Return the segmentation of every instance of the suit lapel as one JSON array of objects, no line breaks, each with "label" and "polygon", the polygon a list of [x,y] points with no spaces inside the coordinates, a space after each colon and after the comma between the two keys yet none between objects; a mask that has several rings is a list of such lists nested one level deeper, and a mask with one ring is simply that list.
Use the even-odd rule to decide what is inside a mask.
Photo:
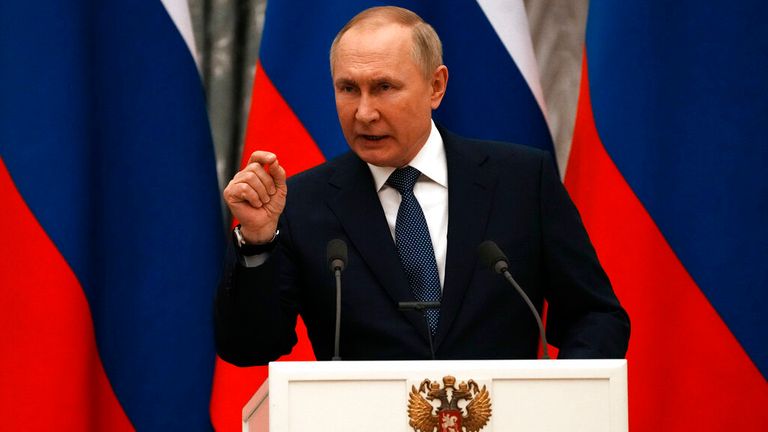
[{"label": "suit lapel", "polygon": [[496,185],[496,176],[488,170],[483,169],[488,156],[484,154],[477,154],[475,149],[466,141],[441,129],[441,134],[445,142],[448,173],[449,204],[446,272],[441,305],[441,313],[435,342],[436,348],[440,346],[458,313],[471,280],[476,261],[476,247],[484,240],[483,236],[485,232],[494,189]]},{"label": "suit lapel", "polygon": [[[329,181],[330,186],[338,191],[330,195],[327,203],[339,220],[351,243],[389,295],[394,303],[415,300],[398,257],[396,247],[393,240],[369,169],[363,161],[350,153],[339,161],[337,170]],[[426,324],[420,313],[412,312],[404,312],[406,317],[427,342]]]}]

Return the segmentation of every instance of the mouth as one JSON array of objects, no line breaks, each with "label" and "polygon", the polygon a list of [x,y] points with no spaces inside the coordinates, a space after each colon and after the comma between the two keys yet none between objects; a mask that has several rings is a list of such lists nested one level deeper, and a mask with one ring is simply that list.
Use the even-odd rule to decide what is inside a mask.
[{"label": "mouth", "polygon": [[364,135],[360,135],[360,137],[367,141],[379,141],[387,137],[386,135],[366,135],[362,134]]}]

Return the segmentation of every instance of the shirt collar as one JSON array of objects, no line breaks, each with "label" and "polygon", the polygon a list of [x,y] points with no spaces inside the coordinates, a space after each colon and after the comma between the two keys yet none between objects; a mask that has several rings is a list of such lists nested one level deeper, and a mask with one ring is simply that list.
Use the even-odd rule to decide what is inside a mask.
[{"label": "shirt collar", "polygon": [[[447,188],[447,165],[443,140],[433,120],[431,123],[431,129],[430,134],[425,144],[417,154],[407,165],[417,169],[426,177],[442,186]],[[368,165],[374,179],[376,190],[380,191],[389,177],[395,169],[394,167],[382,167],[369,164]]]}]

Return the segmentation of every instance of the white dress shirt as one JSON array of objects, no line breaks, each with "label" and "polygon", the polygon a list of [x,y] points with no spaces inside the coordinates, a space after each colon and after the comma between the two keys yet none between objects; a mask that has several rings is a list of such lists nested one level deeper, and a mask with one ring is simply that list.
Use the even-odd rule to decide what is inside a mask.
[{"label": "white dress shirt", "polygon": [[[423,211],[429,230],[439,274],[441,289],[444,285],[447,247],[448,212],[448,188],[447,165],[443,141],[433,121],[431,131],[427,141],[417,155],[407,165],[419,170],[421,174],[416,183],[413,191]],[[368,164],[374,179],[376,189],[388,223],[393,239],[395,239],[395,230],[397,215],[401,200],[400,193],[395,189],[387,185],[386,181],[396,168],[390,167],[381,167]]]}]

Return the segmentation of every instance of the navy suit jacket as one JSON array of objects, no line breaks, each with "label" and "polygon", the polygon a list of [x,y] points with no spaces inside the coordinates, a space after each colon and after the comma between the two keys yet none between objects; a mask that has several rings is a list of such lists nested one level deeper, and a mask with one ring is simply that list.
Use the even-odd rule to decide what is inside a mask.
[{"label": "navy suit jacket", "polygon": [[[626,354],[630,323],[601,267],[578,214],[559,179],[553,160],[546,152],[512,144],[465,139],[440,129],[445,144],[448,174],[449,211],[446,271],[439,324],[434,342],[437,359],[523,359],[537,356],[538,328],[525,303],[500,275],[494,274],[478,261],[476,249],[483,240],[494,240],[509,257],[510,271],[540,311],[545,298],[549,303],[547,329],[549,341],[560,349],[560,358],[621,358]],[[342,238],[349,246],[348,264],[343,276],[340,355],[344,359],[430,359],[430,353],[425,322],[420,312],[398,310],[397,302],[414,300],[400,262],[368,166],[352,152],[289,179],[287,206],[280,220],[279,243],[264,266],[249,269],[236,264],[227,273],[216,300],[216,336],[220,357],[237,365],[263,364],[289,352],[296,341],[295,326],[298,313],[303,317],[317,359],[326,361],[333,356],[335,317],[335,283],[326,260],[327,241]]]}]

